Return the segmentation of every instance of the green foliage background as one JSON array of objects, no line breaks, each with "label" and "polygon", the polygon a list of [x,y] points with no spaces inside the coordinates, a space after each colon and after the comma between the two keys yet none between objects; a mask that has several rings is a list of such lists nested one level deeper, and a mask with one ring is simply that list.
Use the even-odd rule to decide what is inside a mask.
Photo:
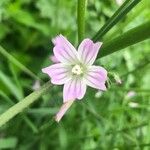
[{"label": "green foliage background", "polygon": [[[122,81],[121,85],[115,83],[114,79],[110,76],[111,84],[106,92],[102,93],[88,87],[86,95],[82,101],[76,101],[59,124],[53,121],[53,117],[58,110],[62,103],[62,86],[51,86],[50,91],[44,95],[23,112],[18,115],[0,128],[0,149],[32,150],[33,149],[46,150],[53,149],[64,150],[68,149],[77,150],[75,149],[88,150],[96,149],[105,150],[123,150],[149,150],[150,148],[150,68],[149,64],[150,46],[150,39],[129,47],[121,51],[112,54],[97,60],[97,64],[105,67],[111,73],[115,73],[119,75]],[[25,97],[33,91],[33,86],[40,77],[42,86],[44,81],[48,81],[48,77],[41,72],[41,68],[53,64],[49,58],[52,54],[52,50],[53,46],[51,42],[52,38],[61,33],[65,36],[77,47],[78,43],[77,22],[77,1],[62,0],[0,0],[0,45],[4,47],[10,55],[15,57],[20,63],[24,65],[19,68],[14,64],[14,60],[3,55],[2,50],[0,50],[0,113],[4,112],[13,105]],[[97,32],[114,13],[120,7],[115,0],[88,0],[85,18],[85,37],[92,38]],[[127,15],[106,34],[101,39],[104,43],[143,23],[150,20],[150,0],[143,0],[131,10]],[[133,102],[137,104],[135,108],[132,106]],[[134,94],[134,96],[129,96],[129,92]]]}]

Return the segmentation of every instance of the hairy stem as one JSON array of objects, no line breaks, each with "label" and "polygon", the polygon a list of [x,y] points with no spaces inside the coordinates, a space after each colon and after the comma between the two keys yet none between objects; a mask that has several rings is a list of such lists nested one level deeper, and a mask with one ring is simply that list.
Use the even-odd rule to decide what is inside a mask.
[{"label": "hairy stem", "polygon": [[42,88],[32,93],[22,100],[10,108],[0,116],[0,128],[3,125],[12,118],[22,111],[26,108],[31,104],[34,102],[47,91],[48,91],[51,86],[50,82],[47,82]]},{"label": "hairy stem", "polygon": [[86,0],[78,0],[77,16],[78,30],[78,42],[80,43],[84,37],[85,31],[85,14]]}]

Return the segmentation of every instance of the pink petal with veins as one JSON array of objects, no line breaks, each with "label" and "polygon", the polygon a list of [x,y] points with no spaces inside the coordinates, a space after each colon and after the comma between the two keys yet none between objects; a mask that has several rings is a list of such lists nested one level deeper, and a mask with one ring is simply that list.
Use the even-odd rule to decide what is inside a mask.
[{"label": "pink petal with veins", "polygon": [[55,46],[53,49],[55,57],[61,62],[64,63],[71,63],[71,64],[77,61],[78,60],[77,57],[77,52],[75,48],[73,46],[66,38],[61,35],[57,36],[54,40],[53,38],[53,42]]},{"label": "pink petal with veins", "polygon": [[74,101],[75,100],[71,100],[69,101],[64,103],[61,107],[59,111],[56,115],[55,117],[55,121],[59,122],[66,112],[70,107],[73,103]]},{"label": "pink petal with veins", "polygon": [[68,74],[68,70],[67,66],[61,63],[57,63],[57,64],[52,65],[48,67],[42,69],[42,72],[48,74],[51,78],[51,82],[54,84],[60,85],[65,83],[71,79],[69,75]]},{"label": "pink petal with veins", "polygon": [[97,66],[91,66],[89,70],[89,71],[85,77],[86,83],[87,85],[100,90],[104,90],[105,92],[106,88],[105,83],[107,79],[107,72],[104,68]]},{"label": "pink petal with veins", "polygon": [[96,58],[100,48],[102,44],[101,42],[93,43],[93,41],[89,39],[84,39],[81,43],[78,48],[78,52],[79,58],[84,64],[91,65],[93,64]]},{"label": "pink petal with veins", "polygon": [[59,63],[59,61],[53,54],[51,57],[50,55],[50,60],[54,63]]},{"label": "pink petal with veins", "polygon": [[88,68],[88,73],[89,73],[93,76],[98,77],[100,80],[101,81],[105,82],[107,79],[107,72],[105,68],[104,70],[104,68],[100,66],[95,66],[93,65]]},{"label": "pink petal with veins", "polygon": [[63,101],[66,102],[70,100],[78,99],[82,99],[85,94],[86,90],[86,85],[84,81],[80,79],[75,79],[77,78],[73,79],[69,81],[66,83],[65,83],[63,91]]}]

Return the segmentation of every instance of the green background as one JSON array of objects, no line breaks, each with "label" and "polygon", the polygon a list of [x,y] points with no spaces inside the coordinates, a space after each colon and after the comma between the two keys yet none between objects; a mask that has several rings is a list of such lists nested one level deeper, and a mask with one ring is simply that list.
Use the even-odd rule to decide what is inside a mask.
[{"label": "green background", "polygon": [[[62,86],[51,86],[47,93],[43,94],[38,100],[0,128],[0,149],[33,150],[33,149],[42,150],[71,150],[92,150],[96,149],[101,150],[150,150],[150,67],[149,63],[150,47],[150,40],[146,40],[134,45],[126,47],[125,49],[106,56],[96,61],[96,64],[105,67],[109,73],[109,83],[107,92],[101,92],[89,87],[82,101],[76,101],[63,118],[59,124],[54,121],[54,116],[59,109],[62,103]],[[73,45],[78,46],[78,33],[77,6],[78,2],[75,0],[72,1],[68,0],[0,0],[0,44],[4,49],[0,48],[0,112],[1,114],[16,103],[34,91],[33,86],[41,80],[40,85],[49,80],[48,76],[40,72],[42,68],[51,64],[50,56],[52,55],[53,45],[51,39],[61,33],[68,38]],[[85,34],[81,36],[85,37],[92,38],[116,11],[121,6],[114,0],[88,0],[85,12]],[[150,0],[142,0],[126,15],[121,17],[119,22],[110,28],[112,29],[99,38],[105,44],[118,36],[122,36],[125,32],[150,20]],[[120,77],[122,84],[115,83],[114,74]],[[22,65],[18,64],[16,65],[15,61],[11,56],[15,57]],[[100,50],[99,56],[102,55]],[[143,35],[135,35],[139,37]]]}]

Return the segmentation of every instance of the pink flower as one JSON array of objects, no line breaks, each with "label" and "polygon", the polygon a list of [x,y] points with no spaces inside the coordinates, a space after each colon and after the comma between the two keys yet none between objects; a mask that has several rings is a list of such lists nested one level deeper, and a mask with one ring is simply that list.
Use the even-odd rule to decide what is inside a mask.
[{"label": "pink flower", "polygon": [[53,54],[51,57],[50,55],[50,60],[54,63],[59,63],[59,61]]},{"label": "pink flower", "polygon": [[[54,51],[54,55],[57,59],[59,62],[43,69],[41,70],[45,73],[49,75],[51,79],[51,83],[58,85],[63,85],[64,83],[63,94],[63,102],[65,103],[63,106],[70,102],[70,101],[74,101],[75,99],[79,99],[79,100],[83,98],[86,92],[87,86],[98,89],[103,91],[107,90],[106,89],[105,83],[107,79],[107,71],[102,67],[93,65],[94,62],[96,58],[100,48],[102,44],[101,42],[93,43],[93,41],[89,39],[84,39],[79,46],[77,51],[73,46],[66,38],[61,35],[60,35],[53,39],[54,46],[53,51]],[[59,120],[58,118],[55,120]]]}]

